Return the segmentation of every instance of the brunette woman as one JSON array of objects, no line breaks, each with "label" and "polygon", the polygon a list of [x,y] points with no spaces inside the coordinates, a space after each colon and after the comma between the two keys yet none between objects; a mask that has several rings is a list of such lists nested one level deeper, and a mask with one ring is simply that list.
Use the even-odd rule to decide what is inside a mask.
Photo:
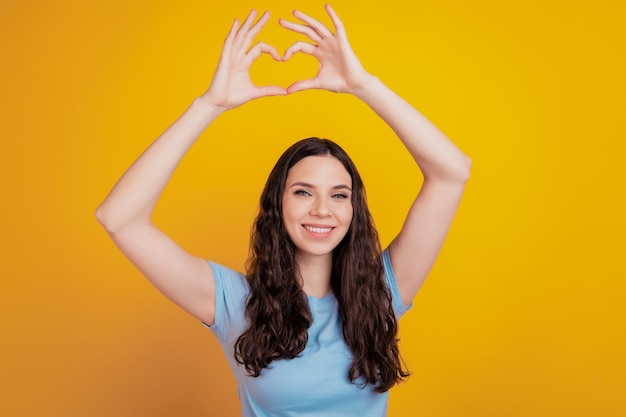
[{"label": "brunette woman", "polygon": [[[408,375],[399,355],[397,340],[397,319],[407,310],[436,259],[456,211],[469,174],[470,160],[442,133],[410,105],[364,69],[352,50],[342,23],[330,6],[325,6],[335,31],[299,11],[293,12],[298,22],[278,21],[283,28],[307,36],[311,43],[297,42],[281,56],[268,44],[251,42],[270,18],[267,12],[257,22],[254,10],[241,25],[236,19],[228,35],[210,87],[130,167],[97,210],[97,218],[120,249],[159,290],[178,305],[208,326],[220,341],[236,377],[243,416],[385,416],[388,390]],[[394,130],[423,173],[424,181],[399,233],[383,252],[366,203],[364,185],[348,155],[334,142],[313,137],[296,143],[283,154],[270,174],[263,192],[251,242],[251,253],[245,275],[213,262],[189,255],[151,222],[152,209],[180,160],[210,123],[222,113],[263,96],[292,94],[309,88],[351,94],[363,101]],[[287,60],[297,52],[313,55],[320,63],[319,73],[312,79],[297,81],[286,89],[275,86],[256,86],[250,81],[249,67],[264,52],[279,60]]]}]

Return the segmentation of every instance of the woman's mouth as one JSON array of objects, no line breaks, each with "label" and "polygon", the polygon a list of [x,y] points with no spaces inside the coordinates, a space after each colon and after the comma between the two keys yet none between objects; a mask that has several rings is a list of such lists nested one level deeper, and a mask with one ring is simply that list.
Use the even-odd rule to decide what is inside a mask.
[{"label": "woman's mouth", "polygon": [[318,234],[323,234],[328,233],[333,230],[333,227],[314,227],[316,226],[303,225],[304,228],[310,232]]}]

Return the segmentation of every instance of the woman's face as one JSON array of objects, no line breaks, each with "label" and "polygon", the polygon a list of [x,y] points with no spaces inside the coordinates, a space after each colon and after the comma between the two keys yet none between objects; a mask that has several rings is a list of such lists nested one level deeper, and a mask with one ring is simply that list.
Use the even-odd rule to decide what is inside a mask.
[{"label": "woman's face", "polygon": [[332,253],[333,249],[338,245],[346,234],[352,221],[353,209],[351,201],[352,183],[351,177],[339,160],[329,155],[304,157],[290,169],[286,182],[283,196],[282,209],[283,220],[288,234],[296,247],[298,255],[326,256]]}]

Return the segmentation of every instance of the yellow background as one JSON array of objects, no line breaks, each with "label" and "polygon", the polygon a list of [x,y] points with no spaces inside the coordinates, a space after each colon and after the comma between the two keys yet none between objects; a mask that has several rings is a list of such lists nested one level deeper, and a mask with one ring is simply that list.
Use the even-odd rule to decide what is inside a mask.
[{"label": "yellow background", "polygon": [[[624,2],[620,1],[410,1],[388,0],[384,2],[336,0],[333,4],[346,25],[352,44],[365,66],[432,119],[473,159],[472,176],[459,212],[437,264],[409,314],[401,322],[401,348],[414,376],[391,393],[389,416],[626,416],[626,345],[624,212],[625,104]],[[259,38],[283,50],[298,38],[280,29],[275,20],[298,7],[328,23],[320,1],[259,1],[5,0],[0,5],[1,84],[0,165],[1,191],[0,416],[229,416],[239,412],[234,383],[222,353],[210,332],[156,292],[115,248],[92,214],[127,165],[207,87],[232,18],[245,16],[251,7],[272,10],[272,21]],[[265,177],[281,151],[297,139],[313,135],[334,138],[351,153],[366,180],[370,202],[384,245],[394,237],[420,181],[419,173],[389,129],[364,105],[351,97],[307,91],[290,97],[259,100],[225,115],[212,125],[180,166],[158,205],[154,220],[189,251],[241,270],[246,255],[249,229]],[[255,81],[282,83],[315,74],[316,63],[310,57],[300,56],[280,66],[264,56],[251,68]]]}]

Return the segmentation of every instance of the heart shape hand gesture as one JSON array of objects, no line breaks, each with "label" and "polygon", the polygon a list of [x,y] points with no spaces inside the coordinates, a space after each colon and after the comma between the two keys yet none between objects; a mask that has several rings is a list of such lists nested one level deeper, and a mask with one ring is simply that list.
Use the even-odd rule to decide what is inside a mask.
[{"label": "heart shape hand gesture", "polygon": [[[309,89],[323,89],[335,92],[353,93],[368,82],[373,77],[365,71],[349,44],[342,22],[330,6],[326,4],[326,9],[336,30],[334,34],[323,24],[299,11],[294,11],[294,16],[302,22],[296,23],[280,19],[279,23],[283,28],[307,36],[313,43],[298,41],[286,50],[282,58],[275,48],[262,42],[250,47],[252,41],[269,19],[269,13],[265,12],[257,22],[253,24],[256,14],[253,9],[241,25],[235,20],[225,40],[222,52],[212,81],[208,89],[201,98],[220,108],[231,109],[254,99],[267,96],[282,95]],[[249,73],[250,65],[264,53],[269,54],[275,61],[287,61],[290,57],[299,52],[314,56],[319,61],[319,70],[315,77],[294,82],[286,89],[279,86],[257,86],[252,83]]]}]

